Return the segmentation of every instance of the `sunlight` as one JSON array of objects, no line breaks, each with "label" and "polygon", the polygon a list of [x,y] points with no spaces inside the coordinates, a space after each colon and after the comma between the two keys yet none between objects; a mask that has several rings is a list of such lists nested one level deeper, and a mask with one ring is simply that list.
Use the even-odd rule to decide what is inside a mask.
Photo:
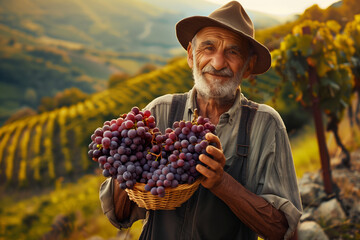
[{"label": "sunlight", "polygon": [[[326,8],[332,4],[339,1],[335,0],[305,0],[301,1],[277,0],[273,1],[261,0],[243,0],[239,1],[243,6],[246,9],[277,15],[285,15],[300,14],[307,8],[315,4],[319,5],[320,8]],[[206,0],[221,5],[231,1],[229,0]]]}]

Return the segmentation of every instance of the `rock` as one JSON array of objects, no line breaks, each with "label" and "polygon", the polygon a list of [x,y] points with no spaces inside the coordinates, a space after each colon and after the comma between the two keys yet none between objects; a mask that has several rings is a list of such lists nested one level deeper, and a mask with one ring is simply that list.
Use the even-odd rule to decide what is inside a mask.
[{"label": "rock", "polygon": [[314,182],[313,177],[314,174],[309,172],[305,172],[307,173],[304,173],[301,179],[299,179],[298,184],[299,186],[307,184],[312,183]]},{"label": "rock", "polygon": [[326,198],[326,194],[323,189],[323,187],[318,184],[314,183],[307,183],[299,186],[299,189],[302,201],[303,206],[319,206],[322,200]]},{"label": "rock", "polygon": [[298,240],[327,240],[329,239],[324,232],[320,225],[313,221],[307,221],[302,223],[301,223],[298,228]]},{"label": "rock", "polygon": [[356,202],[350,210],[349,212],[349,216],[353,223],[360,223],[360,202]]},{"label": "rock", "polygon": [[331,200],[321,203],[321,205],[315,210],[314,214],[314,218],[317,222],[321,222],[323,221],[326,225],[337,224],[341,223],[342,222],[346,219],[346,216],[340,204],[336,198],[331,199]]},{"label": "rock", "polygon": [[301,217],[300,220],[300,222],[311,221],[313,221],[314,220],[313,215],[313,213],[309,212],[304,212]]},{"label": "rock", "polygon": [[314,182],[322,186],[324,185],[323,180],[322,171],[319,171],[315,172],[313,176]]}]

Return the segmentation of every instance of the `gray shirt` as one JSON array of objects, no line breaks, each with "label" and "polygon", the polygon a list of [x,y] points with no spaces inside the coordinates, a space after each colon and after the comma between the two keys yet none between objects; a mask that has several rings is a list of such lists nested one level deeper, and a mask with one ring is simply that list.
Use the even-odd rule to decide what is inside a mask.
[{"label": "gray shirt", "polygon": [[[285,126],[279,114],[272,108],[264,104],[260,104],[254,119],[250,137],[250,144],[247,167],[248,171],[246,184],[246,188],[260,196],[284,213],[288,221],[289,228],[285,236],[286,239],[296,228],[301,215],[302,208],[291,150]],[[238,91],[235,102],[231,108],[220,116],[220,120],[216,127],[216,132],[221,142],[226,159],[226,164],[230,165],[235,158],[236,154],[236,142],[241,114],[241,99],[245,97]],[[163,133],[164,132],[168,119],[173,95],[169,94],[160,97],[154,100],[144,108],[150,110],[161,121],[157,121],[157,125]],[[103,210],[113,224],[117,224],[114,219],[112,199],[109,199],[110,183],[108,179],[101,187],[100,192],[100,196]],[[196,92],[193,88],[189,92],[185,107],[183,119],[191,121],[196,105]],[[139,215],[139,212],[135,212],[134,215]],[[118,226],[122,227],[119,222]]]}]

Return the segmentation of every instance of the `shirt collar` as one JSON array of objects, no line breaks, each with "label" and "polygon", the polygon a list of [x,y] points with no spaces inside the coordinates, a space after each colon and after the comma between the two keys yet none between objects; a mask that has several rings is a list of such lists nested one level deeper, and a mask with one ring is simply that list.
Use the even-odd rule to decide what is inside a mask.
[{"label": "shirt collar", "polygon": [[[233,121],[236,116],[241,109],[241,99],[246,97],[241,93],[241,88],[239,87],[236,93],[236,95],[234,103],[230,109],[226,112],[221,115],[228,119],[228,120],[231,125]],[[189,91],[189,96],[187,99],[186,105],[189,112],[194,113],[194,109],[197,108],[196,99],[196,91],[194,87]]]}]

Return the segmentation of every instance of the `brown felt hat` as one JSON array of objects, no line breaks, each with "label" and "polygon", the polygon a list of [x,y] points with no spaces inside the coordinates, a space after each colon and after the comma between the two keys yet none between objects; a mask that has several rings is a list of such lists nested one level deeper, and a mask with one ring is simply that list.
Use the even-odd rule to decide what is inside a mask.
[{"label": "brown felt hat", "polygon": [[269,50],[262,44],[255,40],[254,36],[255,36],[254,26],[251,20],[240,3],[236,1],[231,1],[213,12],[208,17],[204,16],[195,16],[186,18],[180,21],[176,25],[176,34],[179,41],[182,46],[187,50],[188,44],[193,38],[203,27],[218,27],[227,29],[239,35],[239,37],[247,39],[253,47],[253,51],[257,56],[257,61],[255,64],[252,74],[260,74],[265,72],[271,67],[271,56]]}]

